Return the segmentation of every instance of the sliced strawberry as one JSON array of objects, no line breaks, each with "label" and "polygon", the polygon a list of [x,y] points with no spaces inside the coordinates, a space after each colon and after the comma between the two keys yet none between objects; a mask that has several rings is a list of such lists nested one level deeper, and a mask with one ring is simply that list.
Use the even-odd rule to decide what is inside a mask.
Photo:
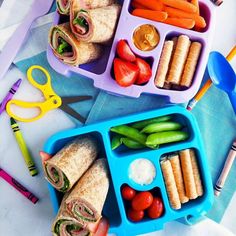
[{"label": "sliced strawberry", "polygon": [[143,84],[149,81],[152,75],[152,71],[150,66],[147,62],[140,58],[136,58],[136,64],[140,70],[140,72],[138,78],[135,83],[138,84]]},{"label": "sliced strawberry", "polygon": [[107,236],[108,234],[109,227],[109,223],[107,219],[103,217],[100,221],[98,227],[97,232],[96,230],[95,234],[92,235],[96,236]]},{"label": "sliced strawberry", "polygon": [[120,60],[122,59],[115,58],[114,61],[114,72],[116,81],[119,85],[123,87],[127,87],[135,83],[135,82],[138,77],[139,73],[139,69],[136,65],[126,61]]},{"label": "sliced strawberry", "polygon": [[136,59],[135,55],[134,54],[131,50],[129,46],[125,40],[120,40],[117,44],[117,53],[120,58],[130,62],[134,62]]}]

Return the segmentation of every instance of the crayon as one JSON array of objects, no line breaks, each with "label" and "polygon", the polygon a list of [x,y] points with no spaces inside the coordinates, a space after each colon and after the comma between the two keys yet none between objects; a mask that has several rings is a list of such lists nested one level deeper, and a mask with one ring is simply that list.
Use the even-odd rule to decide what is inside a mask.
[{"label": "crayon", "polygon": [[23,186],[16,180],[12,177],[5,171],[1,168],[0,169],[0,177],[1,177],[12,186],[24,196],[28,199],[34,204],[36,204],[37,203],[39,199],[33,194]]},{"label": "crayon", "polygon": [[233,164],[234,160],[236,156],[236,139],[233,143],[229,152],[223,168],[219,177],[215,185],[214,190],[215,190],[214,192],[215,196],[219,196],[224,185],[231,168]]},{"label": "crayon", "polygon": [[5,109],[6,107],[6,105],[12,98],[18,89],[22,81],[22,79],[17,80],[15,83],[14,83],[4,99],[3,100],[1,104],[0,105],[0,116]]},{"label": "crayon", "polygon": [[19,127],[15,120],[11,117],[10,119],[11,127],[13,131],[17,142],[24,158],[26,164],[28,168],[31,175],[32,176],[34,176],[38,174],[38,172],[35,165],[33,160],[29,152],[26,144],[23,137]]}]

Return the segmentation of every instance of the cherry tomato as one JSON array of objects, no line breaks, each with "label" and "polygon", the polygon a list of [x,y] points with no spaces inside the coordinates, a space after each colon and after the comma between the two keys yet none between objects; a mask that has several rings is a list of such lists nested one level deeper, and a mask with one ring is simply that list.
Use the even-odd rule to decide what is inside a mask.
[{"label": "cherry tomato", "polygon": [[128,218],[132,221],[137,222],[142,220],[144,216],[144,212],[143,210],[139,211],[133,210],[131,207],[128,211]]},{"label": "cherry tomato", "polygon": [[133,209],[137,211],[144,210],[148,208],[152,204],[153,198],[152,194],[149,192],[141,192],[137,194],[136,195],[133,199],[131,203]]},{"label": "cherry tomato", "polygon": [[126,200],[131,200],[135,197],[136,193],[136,191],[132,188],[128,186],[124,186],[122,189],[121,194],[122,192],[122,197]]},{"label": "cherry tomato", "polygon": [[163,203],[160,197],[155,197],[154,196],[153,201],[151,205],[147,210],[148,216],[153,219],[159,218],[163,213],[164,207],[163,208]]}]

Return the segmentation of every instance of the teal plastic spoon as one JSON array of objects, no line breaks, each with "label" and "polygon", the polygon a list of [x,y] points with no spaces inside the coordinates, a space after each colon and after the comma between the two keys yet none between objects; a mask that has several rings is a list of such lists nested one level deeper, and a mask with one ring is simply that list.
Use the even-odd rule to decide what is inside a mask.
[{"label": "teal plastic spoon", "polygon": [[235,113],[236,113],[236,75],[233,69],[230,64],[224,56],[218,52],[211,52],[209,57],[208,64],[207,66],[210,77],[213,83],[220,89],[226,92],[228,95],[232,105]]}]

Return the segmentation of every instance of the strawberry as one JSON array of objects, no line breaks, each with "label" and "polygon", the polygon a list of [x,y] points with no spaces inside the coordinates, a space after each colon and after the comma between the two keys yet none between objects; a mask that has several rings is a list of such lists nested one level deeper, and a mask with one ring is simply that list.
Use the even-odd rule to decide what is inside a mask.
[{"label": "strawberry", "polygon": [[136,59],[135,55],[134,54],[131,50],[129,46],[125,40],[120,40],[117,44],[117,52],[118,56],[122,59],[130,62],[134,62]]},{"label": "strawberry", "polygon": [[135,83],[135,82],[138,77],[139,73],[139,69],[136,65],[126,61],[120,60],[122,59],[115,58],[114,61],[114,72],[116,81],[119,85],[123,87],[127,87]]},{"label": "strawberry", "polygon": [[140,70],[139,75],[135,83],[138,84],[143,84],[149,81],[152,75],[152,71],[150,66],[147,62],[140,58],[136,58],[136,65],[138,66],[139,70]]}]

